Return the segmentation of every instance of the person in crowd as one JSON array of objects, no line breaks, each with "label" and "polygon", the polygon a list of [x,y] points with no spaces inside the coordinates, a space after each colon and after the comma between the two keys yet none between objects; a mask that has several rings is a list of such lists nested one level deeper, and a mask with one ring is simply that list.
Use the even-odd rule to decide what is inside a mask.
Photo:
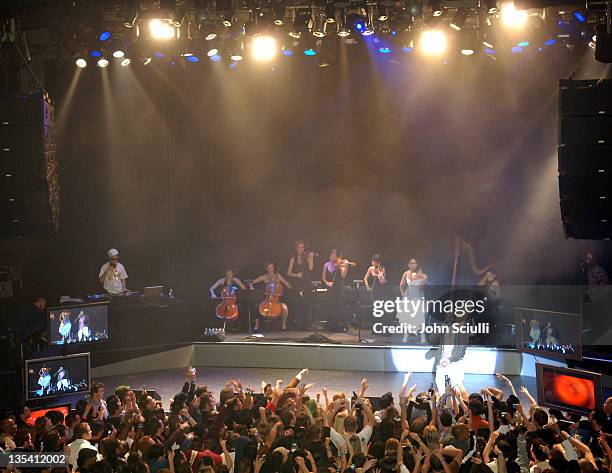
[{"label": "person in crowd", "polygon": [[116,295],[124,293],[128,291],[126,283],[128,276],[124,266],[119,261],[119,251],[112,247],[107,253],[108,261],[103,264],[99,273],[99,281],[106,292],[112,295]]},{"label": "person in crowd", "polygon": [[433,388],[418,393],[415,385],[408,387],[410,374],[406,375],[398,393],[389,392],[378,398],[368,397],[368,381],[365,377],[352,393],[330,391],[324,386],[315,394],[308,370],[299,371],[284,387],[282,379],[273,384],[262,381],[260,389],[246,388],[239,379],[229,379],[218,393],[212,393],[206,385],[197,384],[195,368],[188,367],[183,385],[166,409],[146,391],[136,393],[126,386],[120,386],[102,407],[103,385],[96,383],[91,394],[78,405],[81,412],[38,418],[34,427],[25,424],[18,429],[14,417],[1,418],[2,448],[19,452],[32,451],[59,452],[65,450],[72,470],[84,473],[608,473],[612,472],[612,456],[610,422],[612,398],[583,418],[541,407],[525,387],[516,390],[508,377],[498,374],[502,388],[485,386],[470,393],[462,386],[447,385],[444,391],[438,392]]}]

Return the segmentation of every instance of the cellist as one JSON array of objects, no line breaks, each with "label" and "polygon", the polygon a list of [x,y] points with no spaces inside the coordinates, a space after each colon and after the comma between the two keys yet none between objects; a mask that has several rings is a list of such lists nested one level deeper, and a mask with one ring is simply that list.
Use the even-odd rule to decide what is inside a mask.
[{"label": "cellist", "polygon": [[240,279],[236,277],[233,269],[226,269],[225,273],[225,277],[217,280],[209,289],[211,298],[215,299],[221,296],[216,293],[217,289],[221,287],[221,293],[227,286],[231,295],[235,295],[237,289],[246,290],[246,287]]},{"label": "cellist", "polygon": [[[265,266],[266,273],[254,279],[251,284],[251,289],[254,289],[254,284],[263,283],[266,285],[266,293],[270,287],[276,289],[278,285],[282,285],[288,289],[292,289],[292,285],[277,271],[276,263],[268,262]],[[281,302],[281,326],[282,330],[287,330],[288,308],[285,302]],[[255,320],[254,330],[256,331],[260,329],[260,321],[261,315]]]}]

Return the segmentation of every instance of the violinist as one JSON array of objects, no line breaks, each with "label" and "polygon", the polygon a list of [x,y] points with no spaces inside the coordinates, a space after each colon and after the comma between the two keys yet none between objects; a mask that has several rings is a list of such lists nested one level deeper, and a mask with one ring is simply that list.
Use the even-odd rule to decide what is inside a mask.
[{"label": "violinist", "polygon": [[382,263],[380,254],[375,254],[372,258],[371,265],[368,269],[363,279],[364,282],[368,290],[372,291],[372,299],[375,300],[383,299],[384,297],[383,291],[384,287],[387,283],[386,274],[386,270]]},{"label": "violinist", "polygon": [[221,293],[227,286],[231,295],[234,295],[238,289],[245,290],[247,289],[241,280],[235,276],[235,271],[232,269],[226,269],[225,273],[225,277],[219,279],[211,286],[209,290],[211,298],[215,299],[219,297],[219,294],[216,293],[217,289],[221,288]]},{"label": "violinist", "polygon": [[314,268],[314,261],[315,253],[308,251],[304,240],[299,240],[294,243],[295,254],[290,258],[288,267],[287,274],[295,288],[295,306],[297,319],[304,329],[308,325],[309,319],[310,306],[312,297],[311,286],[312,272]]},{"label": "violinist", "polygon": [[[289,289],[293,289],[292,285],[277,271],[276,263],[268,262],[265,266],[266,273],[254,279],[251,283],[251,289],[254,289],[254,284],[263,283],[266,285],[266,293],[270,287],[275,289],[279,285],[283,286]],[[288,308],[285,302],[281,302],[281,318],[282,330],[287,330]],[[254,329],[257,332],[260,328],[260,317],[258,317],[255,322]]]},{"label": "violinist", "polygon": [[328,288],[329,300],[329,319],[330,328],[334,331],[347,331],[346,308],[344,293],[344,282],[348,274],[349,267],[356,264],[341,257],[338,249],[331,249],[329,259],[324,265],[322,271],[322,281]]}]

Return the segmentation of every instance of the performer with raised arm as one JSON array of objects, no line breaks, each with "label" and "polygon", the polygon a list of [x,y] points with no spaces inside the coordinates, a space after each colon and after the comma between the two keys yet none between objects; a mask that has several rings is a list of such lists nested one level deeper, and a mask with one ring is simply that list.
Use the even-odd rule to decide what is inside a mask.
[{"label": "performer with raised arm", "polygon": [[[218,279],[209,289],[210,294],[213,299],[220,297],[221,293],[225,287],[229,289],[231,295],[234,295],[238,289],[244,290],[248,289],[239,278],[235,276],[235,270],[228,268],[225,272],[225,277]],[[220,287],[221,290],[218,295],[217,291]]]},{"label": "performer with raised arm", "polygon": [[[427,284],[428,276],[423,272],[415,258],[411,258],[408,263],[408,269],[403,274],[400,283],[400,290],[402,297],[410,300],[417,301],[424,297],[423,286]],[[422,305],[418,305],[418,310],[407,312],[401,305],[397,315],[401,324],[409,324],[419,328],[425,323],[425,313]],[[404,332],[402,341],[405,343],[408,339],[408,335],[417,335],[417,333],[408,333]],[[421,341],[425,342],[424,334],[421,333]]]},{"label": "performer with raised arm", "polygon": [[[251,283],[251,289],[254,289],[254,284],[263,283],[266,285],[266,293],[267,299],[277,296],[277,300],[282,292],[282,286],[292,289],[293,287],[277,270],[276,263],[269,262],[265,264],[266,273],[254,279]],[[286,303],[280,301],[282,330],[287,330],[287,321],[289,312]],[[254,330],[259,330],[261,317],[258,317],[255,322]]]},{"label": "performer with raised arm", "polygon": [[344,293],[344,282],[348,274],[349,267],[357,264],[341,257],[340,252],[336,249],[331,249],[329,259],[324,265],[322,271],[322,281],[328,287],[329,295],[329,322],[330,328],[334,331],[347,331],[346,308]]},{"label": "performer with raised arm", "polygon": [[312,274],[314,267],[314,261],[315,253],[307,249],[307,243],[303,240],[297,240],[294,245],[295,253],[289,260],[287,274],[295,289],[295,311],[294,315],[297,319],[299,324],[303,329],[308,327],[310,320],[310,311],[312,296],[311,284]]}]

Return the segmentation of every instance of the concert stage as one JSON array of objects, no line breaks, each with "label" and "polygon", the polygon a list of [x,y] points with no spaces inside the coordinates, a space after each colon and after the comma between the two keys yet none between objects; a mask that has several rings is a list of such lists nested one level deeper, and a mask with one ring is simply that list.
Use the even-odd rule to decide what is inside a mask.
[{"label": "concert stage", "polygon": [[[324,370],[382,372],[399,372],[410,371],[422,373],[433,373],[438,349],[429,345],[413,346],[388,344],[384,346],[358,343],[356,333],[336,334],[321,331],[317,334],[334,338],[332,343],[295,342],[299,339],[304,339],[313,332],[278,332],[259,339],[243,340],[244,334],[229,335],[224,341],[212,342],[196,342],[177,347],[151,346],[146,355],[125,359],[93,368],[93,376],[97,377],[177,368],[189,365],[202,367],[299,369],[305,367]],[[502,372],[511,375],[535,376],[535,364],[537,357],[508,348],[488,348],[475,346],[467,348],[464,365],[466,374],[488,375]],[[564,363],[553,363],[565,367]]]}]

